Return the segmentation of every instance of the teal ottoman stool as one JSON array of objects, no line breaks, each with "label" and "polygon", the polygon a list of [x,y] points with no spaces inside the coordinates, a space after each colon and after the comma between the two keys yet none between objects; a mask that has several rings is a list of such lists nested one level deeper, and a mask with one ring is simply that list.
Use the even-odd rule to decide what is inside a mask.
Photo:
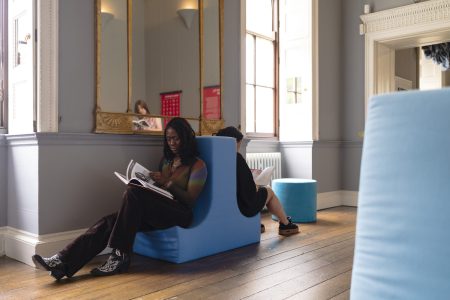
[{"label": "teal ottoman stool", "polygon": [[[272,181],[272,188],[274,192],[279,199],[287,215],[291,217],[293,222],[316,222],[317,202],[317,184],[316,180],[308,179],[284,178],[282,179],[276,179]],[[274,215],[271,219],[278,220]]]}]

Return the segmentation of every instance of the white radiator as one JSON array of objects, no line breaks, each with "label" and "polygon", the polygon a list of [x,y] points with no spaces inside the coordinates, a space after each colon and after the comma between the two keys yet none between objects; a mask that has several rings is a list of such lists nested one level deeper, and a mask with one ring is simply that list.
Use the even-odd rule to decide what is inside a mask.
[{"label": "white radiator", "polygon": [[274,171],[272,175],[272,180],[275,179],[281,178],[281,152],[274,152],[272,153],[246,153],[246,159],[247,163],[251,169],[258,169],[262,170],[267,167],[274,166]]}]

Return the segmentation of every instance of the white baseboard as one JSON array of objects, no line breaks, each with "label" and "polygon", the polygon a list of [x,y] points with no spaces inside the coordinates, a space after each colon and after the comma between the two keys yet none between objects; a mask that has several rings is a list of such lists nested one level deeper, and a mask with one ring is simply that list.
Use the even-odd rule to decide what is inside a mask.
[{"label": "white baseboard", "polygon": [[345,206],[352,206],[357,207],[358,205],[358,191],[350,191],[342,190],[341,193],[342,205]]},{"label": "white baseboard", "polygon": [[6,228],[4,227],[0,227],[0,257],[5,255],[5,247],[4,234],[6,230]]},{"label": "white baseboard", "polygon": [[[31,266],[34,266],[31,258],[35,253],[43,256],[50,256],[64,248],[67,244],[86,231],[86,229],[77,230],[45,235],[38,235],[24,231],[15,229],[7,226],[3,231],[3,236],[4,254],[9,257],[22,262]],[[99,254],[110,252],[110,248],[107,248]],[[2,241],[1,237],[2,235],[0,230],[0,246]]]},{"label": "white baseboard", "polygon": [[344,205],[345,206],[357,206],[358,192],[354,191],[338,190],[340,191],[335,191],[322,193],[318,193],[317,198],[317,210],[335,207]]}]

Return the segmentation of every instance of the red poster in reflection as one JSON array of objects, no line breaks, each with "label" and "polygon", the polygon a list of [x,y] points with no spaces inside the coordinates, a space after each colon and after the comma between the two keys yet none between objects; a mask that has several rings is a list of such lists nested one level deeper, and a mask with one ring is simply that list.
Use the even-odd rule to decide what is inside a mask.
[{"label": "red poster in reflection", "polygon": [[202,114],[205,119],[213,120],[217,120],[221,118],[220,90],[220,86],[212,86],[210,87],[205,87],[203,90],[203,114]]},{"label": "red poster in reflection", "polygon": [[[160,94],[161,104],[161,115],[166,116],[179,116],[180,114],[180,105],[181,91],[178,91],[174,92],[162,93]],[[164,118],[164,127],[165,127],[171,118]]]}]

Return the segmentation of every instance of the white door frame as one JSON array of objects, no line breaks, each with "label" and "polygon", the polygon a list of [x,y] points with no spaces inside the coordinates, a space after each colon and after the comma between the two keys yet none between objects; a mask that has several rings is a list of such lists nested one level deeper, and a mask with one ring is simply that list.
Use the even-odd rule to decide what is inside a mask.
[{"label": "white door frame", "polygon": [[438,43],[445,41],[450,41],[450,0],[437,0],[413,4],[369,14],[363,15],[359,18],[363,21],[361,34],[365,34],[365,112],[367,117],[367,112],[368,102],[371,96],[381,93],[395,90],[395,83],[394,79],[395,71],[395,49],[409,48]]}]

